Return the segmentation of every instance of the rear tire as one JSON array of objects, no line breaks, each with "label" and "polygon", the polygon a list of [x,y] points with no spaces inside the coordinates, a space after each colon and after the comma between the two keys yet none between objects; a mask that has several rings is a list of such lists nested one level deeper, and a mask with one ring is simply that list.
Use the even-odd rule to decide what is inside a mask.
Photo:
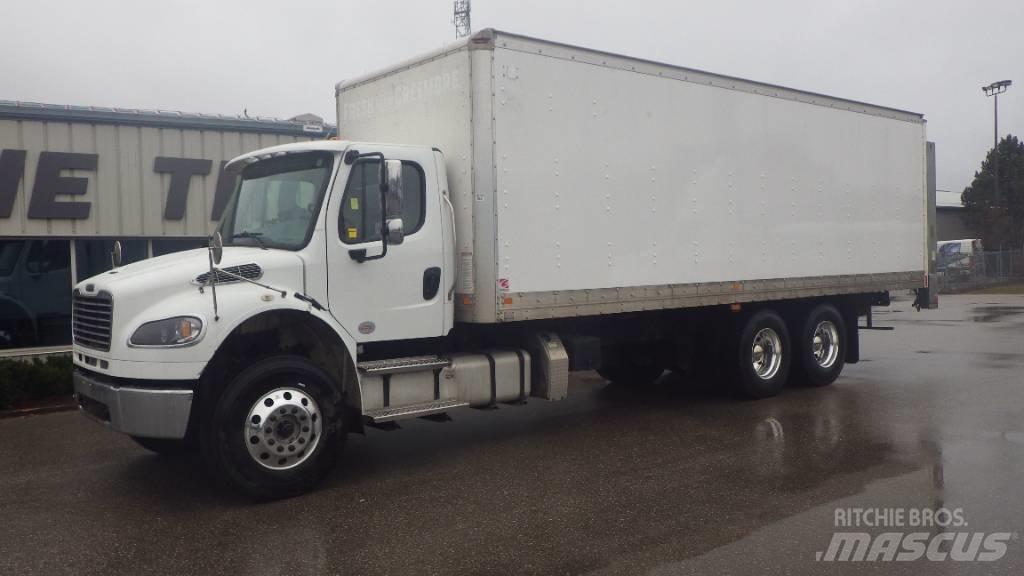
[{"label": "rear tire", "polygon": [[783,388],[788,378],[792,349],[788,330],[782,318],[772,310],[761,310],[748,317],[733,340],[733,344],[737,363],[734,369],[737,391],[746,398],[759,399],[777,395]]},{"label": "rear tire", "polygon": [[243,371],[229,383],[202,427],[201,445],[204,459],[214,476],[220,481],[258,499],[276,499],[299,495],[312,489],[330,470],[345,443],[344,409],[340,394],[330,385],[330,377],[305,358],[294,356],[279,356],[257,362]]},{"label": "rear tire", "polygon": [[798,359],[794,377],[796,383],[811,387],[820,387],[832,384],[839,376],[845,364],[846,352],[846,326],[842,316],[836,307],[830,304],[820,304],[811,310],[803,322],[797,336],[796,354]]}]

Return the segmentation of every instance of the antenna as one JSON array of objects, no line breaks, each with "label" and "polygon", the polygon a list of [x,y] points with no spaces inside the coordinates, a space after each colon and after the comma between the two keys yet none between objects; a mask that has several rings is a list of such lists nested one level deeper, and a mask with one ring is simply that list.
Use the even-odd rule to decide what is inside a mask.
[{"label": "antenna", "polygon": [[456,30],[456,38],[460,38],[468,36],[471,32],[470,13],[470,0],[454,0],[454,23]]}]

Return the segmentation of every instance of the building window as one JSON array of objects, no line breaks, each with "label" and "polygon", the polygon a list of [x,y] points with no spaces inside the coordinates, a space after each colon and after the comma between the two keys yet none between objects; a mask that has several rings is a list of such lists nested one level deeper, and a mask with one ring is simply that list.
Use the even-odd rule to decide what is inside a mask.
[{"label": "building window", "polygon": [[161,238],[152,240],[152,255],[155,257],[177,252],[206,247],[208,239],[202,238],[172,239]]},{"label": "building window", "polygon": [[[112,255],[115,239],[93,239],[83,240],[75,240],[76,264],[76,283],[112,269]],[[128,264],[146,259],[148,255],[147,240],[141,239],[121,240],[122,248],[122,264]]]},{"label": "building window", "polygon": [[67,240],[15,239],[0,240],[0,348],[22,348],[26,347],[68,345],[71,341],[70,315],[71,311],[70,245]]},{"label": "building window", "polygon": [[[340,213],[339,232],[343,242],[353,244],[376,241],[380,240],[381,215],[380,196],[380,160],[365,160],[357,162],[352,168],[342,201],[342,207]],[[424,175],[422,169],[417,164],[403,161],[402,172],[403,206],[403,227],[405,235],[410,235],[419,230],[423,223],[425,215],[424,207],[425,195]]]}]

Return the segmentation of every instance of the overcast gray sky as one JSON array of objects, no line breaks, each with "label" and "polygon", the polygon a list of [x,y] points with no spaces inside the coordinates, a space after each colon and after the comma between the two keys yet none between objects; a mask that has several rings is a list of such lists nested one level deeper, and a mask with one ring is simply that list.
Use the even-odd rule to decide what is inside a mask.
[{"label": "overcast gray sky", "polygon": [[[937,143],[938,188],[959,191],[968,184],[992,142],[992,103],[980,90],[981,85],[1008,78],[1019,82],[1000,98],[1000,133],[1024,133],[1024,0],[719,0],[703,2],[654,0],[526,1],[473,0],[473,30],[488,27],[925,113],[929,138]],[[451,0],[298,1],[230,0],[36,0],[3,4],[4,31],[0,39],[0,99],[237,114],[247,107],[250,114],[283,117],[311,111],[334,122],[333,84],[451,42],[454,38]]]}]

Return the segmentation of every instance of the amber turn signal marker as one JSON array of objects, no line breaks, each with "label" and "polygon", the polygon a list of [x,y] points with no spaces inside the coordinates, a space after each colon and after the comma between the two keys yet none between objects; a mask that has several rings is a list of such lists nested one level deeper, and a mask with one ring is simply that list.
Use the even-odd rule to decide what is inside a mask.
[{"label": "amber turn signal marker", "polygon": [[189,319],[182,319],[179,325],[179,334],[182,339],[189,339],[192,335],[191,331],[192,329],[192,325]]}]

